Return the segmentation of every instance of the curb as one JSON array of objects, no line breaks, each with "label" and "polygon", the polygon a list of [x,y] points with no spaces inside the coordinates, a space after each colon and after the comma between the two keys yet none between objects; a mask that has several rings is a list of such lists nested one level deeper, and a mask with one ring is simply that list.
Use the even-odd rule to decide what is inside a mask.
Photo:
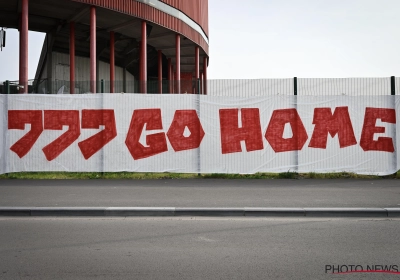
[{"label": "curb", "polygon": [[61,217],[75,217],[79,216],[84,217],[126,217],[130,216],[143,217],[177,217],[187,216],[226,217],[339,217],[378,217],[385,218],[400,217],[400,208],[254,208],[193,208],[171,207],[0,207],[0,216],[11,217],[19,216],[20,217],[46,217],[50,216]]}]

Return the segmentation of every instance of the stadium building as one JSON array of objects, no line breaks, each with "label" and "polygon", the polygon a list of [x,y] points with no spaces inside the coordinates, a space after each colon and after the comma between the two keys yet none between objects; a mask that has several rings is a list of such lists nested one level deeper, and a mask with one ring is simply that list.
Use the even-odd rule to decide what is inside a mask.
[{"label": "stadium building", "polygon": [[[208,21],[208,0],[43,0],[9,0],[0,2],[0,27],[15,28],[20,31],[19,78],[19,93],[52,93],[123,92],[144,93],[187,93],[206,94],[207,67],[209,56]],[[46,33],[45,39],[34,82],[28,82],[28,30]]]}]

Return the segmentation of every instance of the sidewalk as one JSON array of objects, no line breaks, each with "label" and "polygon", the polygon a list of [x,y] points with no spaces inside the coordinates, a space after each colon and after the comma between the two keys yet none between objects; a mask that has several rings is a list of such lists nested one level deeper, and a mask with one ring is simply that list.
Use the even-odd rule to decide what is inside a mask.
[{"label": "sidewalk", "polygon": [[0,180],[0,216],[137,216],[258,216],[319,217],[323,216],[336,217],[400,217],[400,182],[395,179],[359,180],[350,179],[328,180],[250,180],[193,179],[189,180]]}]

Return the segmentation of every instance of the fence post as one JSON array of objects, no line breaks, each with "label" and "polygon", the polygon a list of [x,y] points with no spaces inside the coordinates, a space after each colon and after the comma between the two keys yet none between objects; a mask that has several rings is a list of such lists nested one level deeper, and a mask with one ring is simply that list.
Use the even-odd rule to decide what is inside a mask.
[{"label": "fence post", "polygon": [[197,79],[196,82],[197,86],[195,87],[197,87],[196,91],[199,96],[201,93],[201,79]]},{"label": "fence post", "polygon": [[[394,96],[396,95],[395,80],[395,76],[391,76],[391,95]],[[394,157],[393,159],[395,167],[396,166],[396,170],[398,170],[397,168],[398,168],[397,164],[398,160],[398,152],[397,149],[393,155]],[[397,140],[399,136],[399,132],[398,131],[397,126],[394,126],[395,131],[394,134],[395,136],[393,140],[394,140],[394,143],[397,143]],[[393,99],[394,104],[394,108],[396,108],[396,99]]]},{"label": "fence post", "polygon": [[[294,157],[295,172],[298,174],[299,170],[299,152],[297,149],[294,154],[295,159]],[[294,77],[293,82],[294,80],[294,86],[295,106],[296,110],[298,110],[297,97],[297,77]],[[294,128],[293,134],[296,134],[297,128],[298,126],[296,121],[295,128],[292,127],[292,131]]]},{"label": "fence post", "polygon": [[391,95],[396,95],[395,82],[395,76],[391,76]]},{"label": "fence post", "polygon": [[101,79],[101,93],[104,93],[104,79]]},{"label": "fence post", "polygon": [[5,94],[10,94],[10,84],[9,80],[6,80],[4,84],[4,88]]}]

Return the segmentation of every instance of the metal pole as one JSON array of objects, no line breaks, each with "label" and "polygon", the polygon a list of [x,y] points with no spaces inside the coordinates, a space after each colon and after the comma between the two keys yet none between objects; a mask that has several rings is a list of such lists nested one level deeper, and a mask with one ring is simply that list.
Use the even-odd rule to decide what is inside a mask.
[{"label": "metal pole", "polygon": [[114,31],[111,31],[110,34],[110,93],[114,93],[115,91],[115,87],[114,83],[115,79],[115,35]]},{"label": "metal pole", "polygon": [[180,83],[181,77],[180,52],[180,43],[181,39],[180,34],[176,34],[176,74],[175,79],[177,82],[177,93],[180,94],[181,92],[181,88]]},{"label": "metal pole", "polygon": [[5,94],[10,94],[10,84],[9,80],[6,80],[4,84],[5,90],[4,88]]},{"label": "metal pole", "polygon": [[141,93],[147,93],[147,83],[146,85],[147,79],[147,28],[146,21],[142,21],[141,26],[141,32],[140,57],[140,83]]},{"label": "metal pole", "polygon": [[168,79],[169,83],[168,88],[168,93],[172,93],[172,59],[170,58],[168,58]]},{"label": "metal pole", "polygon": [[[391,95],[394,96],[396,95],[396,89],[395,76],[391,76]],[[396,143],[399,136],[399,133],[397,127],[399,126],[393,126],[394,131],[393,136],[394,134],[394,143]],[[393,158],[392,165],[396,166],[398,161],[398,156],[396,151],[394,154],[393,152]],[[394,109],[396,106],[396,100],[397,99],[393,98],[393,102]]]},{"label": "metal pole", "polygon": [[297,77],[294,77],[294,95],[297,96]]},{"label": "metal pole", "polygon": [[199,79],[201,78],[197,79],[197,94],[199,94],[200,96],[201,92],[201,79]]},{"label": "metal pole", "polygon": [[162,51],[160,50],[158,50],[158,90],[161,95],[163,90],[162,79]]},{"label": "metal pole", "polygon": [[104,87],[105,89],[104,84],[104,79],[101,79],[101,93],[104,93]]},{"label": "metal pole", "polygon": [[174,67],[175,66],[171,65],[171,69],[172,73],[171,72],[172,78],[172,89],[171,93],[176,93],[175,90],[176,80],[175,76]]},{"label": "metal pole", "polygon": [[96,93],[96,83],[97,79],[96,74],[96,58],[97,60],[96,53],[96,8],[93,6],[91,6],[90,11],[90,90],[92,93]]},{"label": "metal pole", "polygon": [[74,94],[75,92],[75,24],[76,23],[72,22],[70,24],[70,94]]},{"label": "metal pole", "polygon": [[391,76],[391,95],[396,95],[395,82],[395,76]]},{"label": "metal pole", "polygon": [[207,95],[207,57],[204,57],[203,60],[203,80],[204,78],[203,87],[204,95]]},{"label": "metal pole", "polygon": [[28,22],[28,0],[21,0],[22,10],[21,16],[20,37],[20,51],[19,74],[19,83],[22,87],[21,86],[18,93],[28,93],[28,29],[29,31]]},{"label": "metal pole", "polygon": [[200,77],[200,85],[201,89],[199,94],[204,94],[204,77],[203,72],[201,72]]},{"label": "metal pole", "polygon": [[[126,93],[127,91],[127,81],[126,72],[127,72],[126,68],[123,68],[123,92]],[[135,92],[135,88],[136,90],[135,86],[133,92]]]}]

